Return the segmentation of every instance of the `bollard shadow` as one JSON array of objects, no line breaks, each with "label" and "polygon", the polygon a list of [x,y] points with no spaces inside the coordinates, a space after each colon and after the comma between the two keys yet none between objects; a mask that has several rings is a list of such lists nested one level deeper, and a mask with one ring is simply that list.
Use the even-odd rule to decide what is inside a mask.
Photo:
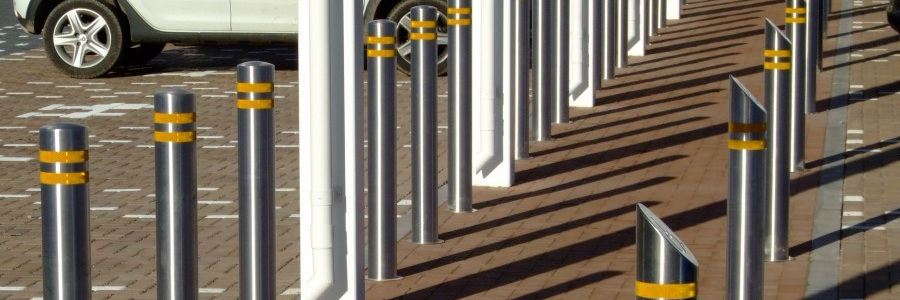
[{"label": "bollard shadow", "polygon": [[277,70],[297,70],[297,58],[296,45],[250,45],[228,46],[194,46],[174,47],[169,45],[160,55],[146,63],[140,64],[119,66],[113,69],[106,77],[121,77],[142,76],[156,74],[163,76],[177,73],[182,76],[195,77],[214,72],[233,72],[236,65],[249,61],[265,61],[274,65]]},{"label": "bollard shadow", "polygon": [[[717,34],[726,32],[735,31],[741,29],[745,29],[749,27],[757,27],[757,24],[744,24],[732,27],[726,28],[719,28],[714,25],[704,25],[705,28],[715,29],[712,31],[707,31],[690,34],[681,35],[675,36],[670,36],[671,32],[667,31],[663,32],[661,35],[654,37],[651,41],[652,44],[660,44],[664,43],[677,41],[681,41],[692,38],[708,36],[712,34]],[[731,22],[728,24],[733,24],[736,22]]]},{"label": "bollard shadow", "polygon": [[871,56],[866,56],[862,58],[854,60],[851,60],[845,63],[837,64],[830,66],[824,67],[822,71],[827,71],[843,67],[847,67],[856,64],[863,63],[879,59],[884,59],[892,56],[899,53],[898,51],[886,51],[882,54]]},{"label": "bollard shadow", "polygon": [[[729,25],[745,21],[752,20],[756,20],[756,17],[745,17],[741,18],[728,18],[728,21],[710,23],[706,24],[702,24],[703,27],[711,28],[715,28],[719,26],[725,25]],[[676,27],[682,23],[678,23],[673,26],[666,27],[662,33],[665,35],[669,35],[677,33],[686,32],[696,31],[698,29],[695,27],[691,27],[683,29],[670,29]],[[739,26],[729,30],[731,30],[745,27],[747,26]],[[746,13],[742,13],[740,14],[735,14],[738,16],[748,14]],[[693,22],[699,22],[698,20]]]},{"label": "bollard shadow", "polygon": [[[844,107],[854,104],[856,102],[863,102],[879,97],[879,93],[885,91],[893,91],[900,90],[900,79],[891,83],[855,91],[855,94],[851,95],[839,95],[816,101],[816,112],[822,112],[828,110]],[[845,99],[840,99],[837,104],[831,102],[834,100],[839,100],[840,97],[848,97]]]},{"label": "bollard shadow", "polygon": [[835,299],[836,296],[840,295],[840,299],[862,299],[867,295],[874,295],[880,292],[890,290],[896,283],[896,271],[900,265],[900,261],[894,261],[875,270],[868,270],[864,273],[843,281],[837,285],[811,295],[806,295],[805,299]]},{"label": "bollard shadow", "polygon": [[885,213],[879,216],[873,217],[856,224],[849,228],[838,230],[791,247],[788,254],[795,257],[809,253],[826,245],[832,244],[849,237],[869,231],[871,229],[862,229],[878,226],[882,226],[895,220],[900,218],[900,209],[895,209],[889,213]]},{"label": "bollard shadow", "polygon": [[855,7],[849,10],[835,11],[828,16],[828,20],[831,21],[839,20],[843,18],[848,16],[853,17],[874,13],[884,13],[886,5],[884,4],[879,4],[877,5],[873,5],[861,7]]},{"label": "bollard shadow", "polygon": [[[532,157],[537,157],[554,153],[572,150],[583,147],[602,143],[632,136],[651,132],[699,121],[710,118],[702,115],[683,119],[634,130],[626,132],[622,132],[611,135],[589,140],[564,145],[550,149],[532,152]],[[690,109],[715,104],[707,101],[705,105],[692,105],[678,109]],[[594,130],[604,128],[606,124],[579,129],[578,131],[590,129]],[[645,117],[632,118],[635,119],[642,119]],[[554,138],[560,138],[558,134]]]},{"label": "bollard shadow", "polygon": [[[461,298],[476,295],[494,288],[513,283],[540,274],[589,260],[593,258],[633,246],[635,242],[635,226],[608,233],[540,254],[521,258],[503,265],[480,271],[480,272],[407,293],[401,298],[414,299],[424,299],[430,296],[439,294],[449,298]],[[674,231],[682,230],[726,216],[727,201],[723,199],[712,203],[661,218]],[[635,211],[633,206],[626,207],[631,212]],[[564,259],[547,259],[554,257],[564,257]]]},{"label": "bollard shadow", "polygon": [[685,61],[674,64],[665,64],[664,66],[637,71],[632,72],[623,74],[619,77],[627,77],[640,74],[651,73],[660,71],[664,71],[669,69],[673,69],[685,66],[689,66],[715,59],[723,58],[738,55],[738,53],[731,52],[729,53],[724,53],[716,55]]},{"label": "bollard shadow", "polygon": [[570,121],[574,122],[576,121],[599,117],[607,115],[611,115],[631,110],[658,105],[670,102],[693,98],[712,93],[716,93],[722,91],[722,89],[709,89],[662,99],[638,103],[630,106],[592,113],[571,117]]},{"label": "bollard shadow", "polygon": [[607,86],[610,88],[617,88],[621,87],[626,86],[640,85],[648,83],[661,81],[666,79],[675,78],[682,78],[689,75],[704,71],[715,69],[724,68],[736,65],[736,63],[722,63],[704,67],[699,69],[694,69],[676,73],[672,73],[666,72],[668,74],[658,77],[632,81],[624,83],[617,85]]},{"label": "bollard shadow", "polygon": [[700,128],[647,141],[593,153],[583,155],[571,158],[554,163],[535,167],[531,169],[522,171],[516,175],[526,179],[526,182],[540,178],[549,177],[562,174],[631,156],[666,148],[685,143],[725,134],[727,131],[727,123],[720,123]]},{"label": "bollard shadow", "polygon": [[[812,169],[820,167],[826,164],[826,162],[831,162],[843,159],[848,159],[864,153],[867,151],[884,148],[891,145],[895,144],[897,143],[885,141],[880,141],[880,142],[857,148],[855,148],[862,151],[848,151],[838,154],[808,162],[805,163],[805,167]],[[899,136],[890,140],[896,140],[900,139],[900,136]]]},{"label": "bollard shadow", "polygon": [[849,31],[849,32],[840,33],[833,35],[828,36],[829,39],[861,33],[871,30],[883,29],[889,26],[888,24],[881,24],[883,25],[878,25],[868,28],[861,29]]},{"label": "bollard shadow", "polygon": [[[728,2],[719,4],[707,5],[700,7],[695,7],[685,10],[687,12],[681,14],[681,18],[705,17],[708,18],[714,14],[731,12],[763,6],[779,4],[783,4],[786,2],[779,0],[768,0],[770,1],[753,2],[747,3],[746,1]],[[703,9],[720,5],[729,5],[731,4],[740,4],[742,5],[737,5],[705,10]],[[742,12],[745,14],[749,12]]]},{"label": "bollard shadow", "polygon": [[[683,53],[678,53],[678,54],[662,57],[651,59],[642,60],[647,56],[641,57],[641,61],[637,62],[629,62],[628,66],[631,67],[647,64],[659,62],[667,60],[674,58],[679,58],[687,56]],[[745,43],[731,43],[725,45],[707,48],[705,51],[712,52],[718,50],[730,48],[745,45]],[[701,55],[704,53],[696,53]]]},{"label": "bollard shadow", "polygon": [[703,39],[676,44],[657,47],[655,44],[651,43],[646,52],[649,55],[668,52],[672,52],[689,48],[702,47],[715,43],[755,36],[760,36],[765,33],[763,28],[724,35],[717,35],[710,38]]},{"label": "bollard shadow", "polygon": [[[717,104],[713,102],[701,102],[685,106],[664,110],[629,118],[616,120],[606,123],[583,127],[568,131],[558,133],[553,135],[553,138],[565,138],[594,131],[635,122],[646,121],[651,119],[691,110]],[[632,131],[633,134],[637,134],[665,128],[658,125]],[[554,150],[546,150],[542,151],[531,152],[534,156],[538,156],[546,154],[545,152],[558,152]],[[708,118],[706,117],[694,117],[689,122]],[[672,123],[687,123],[683,120]]]},{"label": "bollard shadow", "polygon": [[728,79],[729,75],[739,77],[754,74],[762,73],[763,69],[761,64],[729,72],[712,75],[691,79],[681,81],[646,89],[638,89],[624,92],[595,100],[595,105],[600,105],[630,100],[646,96],[672,92],[677,90],[684,89],[707,84],[711,82],[720,82]]},{"label": "bollard shadow", "polygon": [[[684,16],[682,16],[682,19],[678,20],[678,22],[667,27],[668,28],[676,28],[691,24],[705,22],[709,22],[711,18],[699,18],[692,20],[686,20]],[[762,10],[754,10],[750,11],[747,11],[729,14],[725,14],[716,16],[716,18],[723,19],[730,19],[731,17],[748,15],[760,13]],[[695,26],[690,28],[684,30],[696,30]],[[757,19],[754,17],[748,17],[747,20],[752,19]],[[734,22],[736,22],[746,20],[744,19],[739,19]],[[729,24],[734,23],[732,22],[728,22],[723,24]]]},{"label": "bollard shadow", "polygon": [[[832,57],[841,54],[851,53],[854,49],[869,49],[894,43],[898,40],[896,36],[888,36],[876,40],[860,43],[854,44],[847,47],[837,48],[829,50],[823,52],[823,57]],[[826,69],[833,69],[834,67],[829,68],[823,68]]]},{"label": "bollard shadow", "polygon": [[569,291],[590,285],[608,279],[624,274],[624,272],[618,271],[599,271],[565,282],[520,296],[512,299],[517,300],[540,299],[546,299],[563,294]]}]

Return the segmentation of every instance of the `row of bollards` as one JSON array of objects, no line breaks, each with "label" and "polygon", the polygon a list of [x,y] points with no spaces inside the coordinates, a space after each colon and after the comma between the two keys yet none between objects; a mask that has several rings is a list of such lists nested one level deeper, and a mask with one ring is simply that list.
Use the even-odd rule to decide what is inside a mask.
[{"label": "row of bollards", "polygon": [[[158,91],[154,96],[154,138],[155,144],[157,279],[158,299],[198,299],[197,259],[198,255],[197,230],[196,106],[194,94],[183,90]],[[274,115],[273,111],[274,65],[262,62],[249,62],[238,65],[237,92],[239,155],[240,281],[241,299],[275,299],[274,200]],[[45,299],[90,299],[90,228],[89,221],[87,128],[76,124],[58,123],[40,128],[40,172],[43,234],[44,294]]]}]

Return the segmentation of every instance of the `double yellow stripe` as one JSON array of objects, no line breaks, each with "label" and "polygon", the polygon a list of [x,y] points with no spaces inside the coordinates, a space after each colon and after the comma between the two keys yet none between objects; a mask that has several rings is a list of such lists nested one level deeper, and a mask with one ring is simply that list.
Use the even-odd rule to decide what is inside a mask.
[{"label": "double yellow stripe", "polygon": [[41,184],[56,184],[67,185],[84,184],[88,182],[89,180],[88,172],[57,173],[45,172],[40,172],[40,180]]},{"label": "double yellow stripe", "polygon": [[792,55],[790,50],[770,50],[766,49],[768,50],[764,50],[764,57],[783,58],[788,58]]},{"label": "double yellow stripe", "polygon": [[394,36],[367,36],[366,39],[366,43],[369,44],[385,44],[390,45],[395,44],[396,40]]},{"label": "double yellow stripe", "polygon": [[804,15],[806,14],[806,9],[802,7],[786,7],[786,23],[805,23],[806,19]]},{"label": "double yellow stripe", "polygon": [[88,160],[88,152],[84,150],[72,151],[45,151],[43,150],[39,152],[39,159],[41,163],[80,163],[84,162]]},{"label": "double yellow stripe", "polygon": [[411,27],[414,28],[435,28],[436,26],[436,21],[411,21]]},{"label": "double yellow stripe", "polygon": [[168,142],[181,143],[192,142],[196,140],[196,132],[192,131],[180,132],[172,132],[154,131],[154,138],[156,142]]},{"label": "double yellow stripe", "polygon": [[255,100],[241,99],[237,99],[237,108],[242,109],[271,109],[274,105],[274,101],[270,99],[261,99]]},{"label": "double yellow stripe", "polygon": [[[729,149],[736,150],[763,150],[766,148],[766,144],[765,140],[747,140],[749,141],[733,140],[733,139],[728,141],[728,145]],[[652,296],[647,298],[653,298]]]},{"label": "double yellow stripe", "polygon": [[268,83],[249,83],[237,82],[237,92],[246,93],[264,93],[273,92],[274,88],[274,84],[270,82]]},{"label": "double yellow stripe", "polygon": [[788,70],[792,67],[790,62],[777,62],[779,63],[773,62],[764,62],[764,69],[777,70]]},{"label": "double yellow stripe", "polygon": [[177,124],[185,124],[194,123],[196,120],[196,113],[170,113],[172,114],[164,113],[160,113],[156,112],[158,113],[154,113],[154,123]]},{"label": "double yellow stripe", "polygon": [[437,36],[437,34],[432,32],[430,33],[410,33],[410,39],[415,40],[435,40]]},{"label": "double yellow stripe", "polygon": [[752,133],[761,133],[766,131],[767,125],[766,123],[728,123],[728,128],[729,132]]},{"label": "double yellow stripe", "polygon": [[697,287],[696,283],[670,284],[659,284],[636,281],[635,294],[637,297],[650,298],[675,299],[683,299],[696,297],[697,291]]},{"label": "double yellow stripe", "polygon": [[448,7],[447,13],[450,14],[471,14],[471,8],[467,7]]}]

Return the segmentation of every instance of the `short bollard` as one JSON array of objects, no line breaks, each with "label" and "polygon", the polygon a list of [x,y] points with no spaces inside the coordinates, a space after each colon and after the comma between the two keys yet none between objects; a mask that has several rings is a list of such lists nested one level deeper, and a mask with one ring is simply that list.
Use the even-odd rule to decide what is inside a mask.
[{"label": "short bollard", "polygon": [[735,78],[731,76],[731,110],[728,145],[730,150],[729,177],[729,196],[727,200],[728,248],[727,255],[727,290],[726,299],[743,299],[747,300],[762,299],[763,285],[763,216],[766,197],[765,192],[765,142],[766,112],[750,93]]},{"label": "short bollard", "polygon": [[616,68],[624,68],[628,66],[627,58],[628,56],[628,34],[629,30],[628,28],[629,8],[628,4],[630,0],[616,0],[615,19],[616,27],[615,31],[616,39]]},{"label": "short bollard", "polygon": [[240,271],[241,299],[263,300],[275,298],[274,190],[274,65],[265,62],[253,61],[239,64],[237,68],[237,87],[239,178]]},{"label": "short bollard", "polygon": [[451,0],[448,7],[449,63],[448,78],[449,92],[449,125],[448,130],[449,138],[448,185],[449,195],[448,200],[451,211],[456,212],[473,212],[472,203],[472,89],[471,79],[472,69],[472,38],[471,15],[471,0]]},{"label": "short bollard", "polygon": [[524,159],[529,158],[529,142],[530,138],[529,133],[529,65],[531,60],[529,43],[530,41],[530,35],[529,28],[531,19],[530,16],[530,9],[531,3],[527,0],[515,1],[514,20],[514,24],[513,28],[516,47],[514,52],[515,58],[513,76],[515,84],[514,96],[515,110],[515,159]]},{"label": "short bollard", "polygon": [[194,94],[183,90],[171,90],[154,93],[154,119],[156,203],[157,287],[158,300],[198,299],[198,274],[197,263],[198,255],[197,232],[197,190],[195,100]]},{"label": "short bollard", "polygon": [[600,52],[602,57],[600,75],[601,73],[601,79],[605,80],[612,79],[615,73],[617,45],[617,24],[616,20],[617,6],[617,0],[610,0],[608,1],[602,1],[600,8],[601,10],[600,22],[601,48]]},{"label": "short bollard", "polygon": [[411,27],[410,38],[412,42],[412,158],[413,192],[412,190],[413,228],[412,242],[419,244],[429,244],[440,243],[437,233],[437,154],[436,150],[437,118],[436,110],[437,100],[436,88],[437,74],[435,69],[437,52],[436,31],[437,9],[430,6],[416,6],[411,9]]},{"label": "short bollard", "polygon": [[805,58],[806,58],[804,74],[805,80],[805,114],[812,114],[816,112],[816,97],[817,83],[816,79],[820,66],[819,58],[821,53],[822,38],[821,31],[822,21],[821,8],[823,0],[808,0],[806,4],[807,15],[806,37]]},{"label": "short bollard", "polygon": [[397,272],[396,227],[396,118],[395,114],[396,88],[396,51],[395,47],[396,23],[385,20],[376,20],[368,23],[367,50],[368,80],[368,157],[368,253],[368,268],[367,279],[378,281],[399,279]]},{"label": "short bollard", "polygon": [[532,17],[532,49],[533,53],[532,62],[533,66],[532,83],[533,93],[531,110],[530,129],[532,141],[545,141],[551,139],[551,108],[551,37],[551,0],[533,0]]},{"label": "short bollard", "polygon": [[550,97],[550,112],[552,121],[557,124],[569,122],[569,46],[569,0],[557,0],[552,3],[551,50],[551,67],[550,76],[551,80]]},{"label": "short bollard", "polygon": [[697,284],[699,268],[698,262],[691,252],[666,224],[642,204],[637,204],[636,242],[637,252],[637,261],[635,291],[636,299],[696,299],[698,288]]},{"label": "short bollard", "polygon": [[764,253],[767,261],[780,261],[788,259],[787,238],[789,202],[789,162],[787,148],[789,144],[790,95],[791,49],[790,41],[772,22],[766,19],[765,28],[764,77],[766,109],[768,113],[768,128],[756,128],[760,130],[766,130],[766,139],[768,143],[766,150],[767,180],[767,194],[765,214],[765,244]]},{"label": "short bollard", "polygon": [[43,299],[79,300],[91,298],[90,215],[89,211],[88,172],[88,131],[86,127],[70,123],[57,123],[41,127],[39,131],[39,149],[41,196],[43,280]]},{"label": "short bollard", "polygon": [[806,82],[806,25],[806,0],[787,0],[786,11],[786,30],[792,46],[791,53],[791,108],[790,131],[790,172],[804,171],[805,146]]}]

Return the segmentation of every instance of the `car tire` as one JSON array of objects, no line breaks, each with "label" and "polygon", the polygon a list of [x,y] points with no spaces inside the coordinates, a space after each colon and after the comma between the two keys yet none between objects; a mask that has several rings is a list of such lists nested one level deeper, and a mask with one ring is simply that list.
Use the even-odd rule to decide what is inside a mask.
[{"label": "car tire", "polygon": [[446,11],[447,13],[447,2],[438,0],[401,0],[389,13],[386,19],[397,23],[397,30],[396,45],[398,52],[397,68],[401,72],[408,75],[411,73],[411,42],[409,37],[410,27],[410,12],[411,8],[421,5],[429,5],[438,9],[438,20],[437,25],[438,39],[437,70],[439,75],[443,75],[447,74],[449,49],[447,45],[448,39],[447,33],[448,29]]},{"label": "car tire", "polygon": [[166,45],[165,43],[142,43],[131,46],[133,47],[125,49],[124,53],[120,60],[123,65],[136,65],[143,64],[151,60],[157,56],[162,52]]},{"label": "car tire", "polygon": [[43,29],[43,36],[46,53],[53,64],[69,77],[85,79],[98,77],[107,73],[117,64],[122,53],[125,36],[121,20],[125,20],[120,13],[101,1],[77,0],[69,0],[62,3],[53,9],[49,15]]}]

